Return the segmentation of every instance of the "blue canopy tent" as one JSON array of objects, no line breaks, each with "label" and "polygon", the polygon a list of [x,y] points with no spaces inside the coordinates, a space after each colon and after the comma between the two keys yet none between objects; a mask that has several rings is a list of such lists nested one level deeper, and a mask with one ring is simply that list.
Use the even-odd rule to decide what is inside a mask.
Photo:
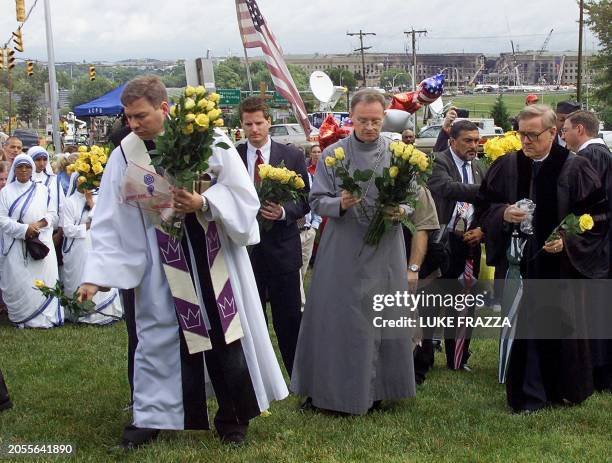
[{"label": "blue canopy tent", "polygon": [[127,83],[125,83],[103,95],[91,101],[75,107],[74,112],[77,117],[115,116],[121,113],[123,109],[120,98],[124,88]]}]

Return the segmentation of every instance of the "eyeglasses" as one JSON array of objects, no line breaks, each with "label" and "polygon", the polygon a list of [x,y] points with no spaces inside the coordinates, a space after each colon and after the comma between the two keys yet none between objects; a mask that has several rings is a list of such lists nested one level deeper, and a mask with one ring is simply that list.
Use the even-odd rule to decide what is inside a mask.
[{"label": "eyeglasses", "polygon": [[523,132],[519,131],[517,132],[520,138],[525,138],[529,140],[530,142],[534,142],[538,140],[539,136],[550,129],[550,127],[546,128],[539,133]]},{"label": "eyeglasses", "polygon": [[366,119],[358,118],[355,120],[361,125],[366,126],[370,125],[374,127],[378,127],[382,126],[383,122],[383,120],[379,119],[370,120]]},{"label": "eyeglasses", "polygon": [[570,130],[578,128],[577,127],[577,126],[575,127],[563,127],[560,129],[560,133],[566,133]]}]

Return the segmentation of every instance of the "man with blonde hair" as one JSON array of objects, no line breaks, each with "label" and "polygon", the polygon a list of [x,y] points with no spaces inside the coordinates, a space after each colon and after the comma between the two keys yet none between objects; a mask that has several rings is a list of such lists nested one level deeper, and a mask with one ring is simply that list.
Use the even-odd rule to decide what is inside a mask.
[{"label": "man with blonde hair", "polygon": [[[578,298],[561,300],[554,280],[569,279],[594,279],[607,277],[609,264],[607,234],[608,226],[606,197],[597,173],[586,159],[571,153],[553,142],[557,136],[556,115],[547,105],[531,105],[523,109],[518,118],[522,150],[506,154],[490,167],[480,189],[477,214],[480,218],[485,237],[488,265],[507,266],[506,254],[514,231],[525,243],[521,261],[521,273],[524,281],[546,279],[547,286],[537,286],[549,299],[544,302],[540,292],[528,290],[535,285],[526,286],[520,303],[516,330],[523,336],[515,338],[510,355],[506,383],[508,405],[516,412],[533,411],[553,404],[580,403],[593,393],[592,370],[588,341],[575,334],[584,326],[586,313]],[[552,231],[571,213],[578,215],[588,213],[594,218],[594,227],[579,235],[561,234],[560,238],[551,237]],[[521,199],[530,199],[536,204],[532,219],[534,233],[519,231],[521,223],[529,219],[528,213],[516,204]],[[547,327],[558,325],[562,319],[564,329],[545,336]]]}]

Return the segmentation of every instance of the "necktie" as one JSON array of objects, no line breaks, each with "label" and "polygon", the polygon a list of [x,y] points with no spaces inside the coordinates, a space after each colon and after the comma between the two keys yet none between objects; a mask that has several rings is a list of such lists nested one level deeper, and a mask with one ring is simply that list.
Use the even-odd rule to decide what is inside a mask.
[{"label": "necktie", "polygon": [[467,160],[466,162],[463,163],[462,168],[462,183],[467,184],[469,184],[469,180],[467,168],[468,164]]},{"label": "necktie", "polygon": [[533,177],[536,177],[539,171],[542,164],[542,162],[534,162],[533,165]]},{"label": "necktie", "polygon": [[261,152],[258,148],[256,151],[256,155],[257,157],[255,162],[254,171],[254,181],[257,185],[258,184],[262,181],[261,180],[259,173],[259,166],[265,163]]}]

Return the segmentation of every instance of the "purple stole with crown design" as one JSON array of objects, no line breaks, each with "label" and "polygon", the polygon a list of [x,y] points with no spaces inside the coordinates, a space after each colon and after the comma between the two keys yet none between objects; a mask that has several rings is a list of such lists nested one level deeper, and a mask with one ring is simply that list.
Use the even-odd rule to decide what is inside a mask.
[{"label": "purple stole with crown design", "polygon": [[[212,345],[206,323],[206,315],[200,306],[181,242],[163,231],[157,222],[155,230],[162,264],[171,292],[179,324],[182,331],[190,354],[212,349]],[[218,312],[226,344],[236,341],[244,336],[234,294],[229,276],[225,253],[221,241],[217,224],[204,220],[202,212],[196,213],[198,224],[202,226],[206,241],[209,268]],[[157,175],[150,163],[150,157],[143,141],[132,132],[120,144],[129,166],[130,162],[153,175]]]}]

